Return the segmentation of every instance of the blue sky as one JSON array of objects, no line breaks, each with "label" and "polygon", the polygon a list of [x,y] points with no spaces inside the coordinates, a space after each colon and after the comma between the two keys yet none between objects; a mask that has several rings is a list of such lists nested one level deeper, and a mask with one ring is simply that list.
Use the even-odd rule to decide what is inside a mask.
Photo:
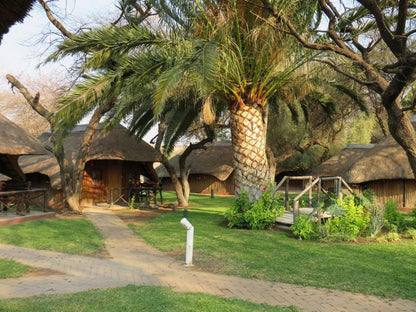
[{"label": "blue sky", "polygon": [[[4,35],[0,47],[0,89],[7,87],[7,82],[4,76],[8,73],[18,77],[25,76],[34,77],[43,73],[63,73],[65,69],[61,66],[57,64],[50,65],[36,69],[37,65],[47,56],[48,52],[44,53],[48,45],[36,43],[40,38],[42,33],[50,29],[55,30],[51,25],[40,5],[36,3],[35,7],[30,11],[30,15],[25,18],[23,23],[15,24],[8,33]],[[116,16],[116,10],[115,6],[117,0],[59,0],[50,3],[51,7],[60,15],[60,19],[65,26],[72,30],[78,25],[106,19],[111,20]]]}]

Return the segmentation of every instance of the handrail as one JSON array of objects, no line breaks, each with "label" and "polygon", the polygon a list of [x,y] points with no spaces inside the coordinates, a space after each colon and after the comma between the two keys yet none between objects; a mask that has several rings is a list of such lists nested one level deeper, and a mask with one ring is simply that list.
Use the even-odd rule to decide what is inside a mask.
[{"label": "handrail", "polygon": [[288,177],[289,176],[284,176],[282,180],[281,180],[273,191],[273,193],[276,193],[279,188],[281,187]]},{"label": "handrail", "polygon": [[280,187],[284,184],[285,181],[289,179],[290,180],[308,180],[314,178],[311,176],[284,176],[283,178],[278,184],[273,191],[273,193],[276,193]]},{"label": "handrail", "polygon": [[354,194],[354,192],[351,188],[342,177],[340,177],[343,185],[346,187],[351,194]]},{"label": "handrail", "polygon": [[307,191],[311,190],[313,186],[315,186],[320,180],[320,178],[316,178],[313,182],[308,185],[299,195],[294,198],[293,203],[293,222],[295,223],[297,215],[299,211],[299,201],[300,197],[304,195]]}]

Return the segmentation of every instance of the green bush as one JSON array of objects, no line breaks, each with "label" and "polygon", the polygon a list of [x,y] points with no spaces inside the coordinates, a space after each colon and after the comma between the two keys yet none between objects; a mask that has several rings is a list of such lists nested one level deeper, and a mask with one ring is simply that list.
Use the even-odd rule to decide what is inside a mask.
[{"label": "green bush", "polygon": [[239,195],[234,204],[231,208],[226,210],[224,214],[228,222],[228,227],[244,228],[260,230],[272,227],[275,223],[277,217],[283,214],[284,210],[283,199],[281,195],[275,195],[270,191],[274,188],[270,187],[264,189],[261,198],[254,202],[250,202],[246,191],[242,190]]},{"label": "green bush", "polygon": [[294,235],[299,238],[302,239],[309,240],[318,238],[317,237],[317,223],[313,221],[312,220],[308,215],[304,214],[299,214],[296,218],[295,222],[290,228]]},{"label": "green bush", "polygon": [[405,237],[408,238],[415,240],[416,240],[416,229],[414,228],[408,228],[405,233]]},{"label": "green bush", "polygon": [[335,217],[327,221],[327,225],[329,228],[329,235],[335,235],[340,238],[344,240],[353,240],[358,236],[364,234],[368,227],[370,223],[370,219],[368,213],[364,211],[363,205],[356,205],[353,197],[347,197],[344,201],[338,200],[338,204],[344,209],[345,213],[344,217]]},{"label": "green bush", "polygon": [[408,214],[411,219],[410,221],[410,225],[408,226],[415,228],[416,228],[416,209],[414,209],[410,212],[408,213],[410,214]]},{"label": "green bush", "polygon": [[245,219],[245,215],[248,210],[252,208],[252,204],[249,200],[247,192],[244,190],[242,190],[232,206],[224,212],[224,216],[228,221],[228,226],[231,228],[235,227],[238,228],[249,228],[248,223]]},{"label": "green bush", "polygon": [[357,236],[365,234],[368,229],[370,222],[370,218],[368,213],[361,204],[356,204],[353,197],[347,197],[343,200],[337,200],[336,204],[331,204],[332,210],[337,211],[337,215],[343,215],[341,216],[334,216],[323,223],[314,222],[314,220],[307,216],[300,216],[295,222],[291,229],[296,236],[305,239],[314,239],[319,238],[327,240],[354,240]]},{"label": "green bush", "polygon": [[405,230],[405,221],[403,215],[399,212],[397,208],[397,204],[390,198],[386,204],[385,205],[385,214],[384,212],[385,226],[389,232],[393,230],[398,232],[401,233]]}]

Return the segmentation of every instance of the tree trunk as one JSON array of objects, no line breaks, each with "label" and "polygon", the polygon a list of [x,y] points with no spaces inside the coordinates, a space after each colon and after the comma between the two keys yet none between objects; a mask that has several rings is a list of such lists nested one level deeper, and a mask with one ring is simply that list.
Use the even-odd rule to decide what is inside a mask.
[{"label": "tree trunk", "polygon": [[409,119],[408,115],[401,110],[401,106],[396,100],[394,104],[383,103],[388,113],[388,123],[390,132],[393,137],[405,151],[414,176],[416,177],[416,132],[412,124]]},{"label": "tree trunk", "polygon": [[269,168],[266,153],[266,135],[265,137],[266,125],[263,116],[262,107],[257,105],[250,106],[244,105],[240,105],[240,107],[230,110],[231,114],[230,124],[232,137],[232,143],[234,155],[235,180],[236,194],[242,189],[247,191],[249,199],[253,201],[260,198],[264,188],[270,179],[269,174]]},{"label": "tree trunk", "polygon": [[188,199],[185,198],[184,193],[184,191],[181,182],[177,176],[177,175],[174,168],[169,162],[166,156],[162,154],[162,163],[168,172],[174,185],[178,201],[178,206],[182,207],[186,207],[190,204],[188,204]]},{"label": "tree trunk", "polygon": [[80,213],[80,194],[78,193],[74,193],[70,190],[68,189],[64,190],[64,191],[66,199],[66,202],[70,210],[77,213]]}]

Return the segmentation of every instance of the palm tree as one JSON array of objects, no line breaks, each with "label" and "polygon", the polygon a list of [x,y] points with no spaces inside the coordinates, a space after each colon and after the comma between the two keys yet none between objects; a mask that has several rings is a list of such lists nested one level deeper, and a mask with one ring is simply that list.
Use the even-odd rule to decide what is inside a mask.
[{"label": "palm tree", "polygon": [[[201,112],[207,124],[214,121],[219,112],[228,111],[230,115],[230,124],[233,144],[236,187],[246,189],[251,200],[259,198],[263,189],[271,179],[268,160],[266,154],[266,135],[269,104],[278,105],[279,91],[291,81],[291,74],[305,61],[304,57],[293,58],[291,43],[269,23],[260,7],[261,1],[248,2],[243,0],[221,1],[190,1],[154,1],[154,6],[163,24],[157,32],[153,28],[130,24],[119,27],[108,27],[81,34],[62,43],[50,59],[59,58],[68,54],[82,53],[87,57],[82,67],[82,71],[94,70],[95,76],[88,80],[62,101],[62,114],[75,122],[73,111],[79,117],[83,115],[84,109],[93,107],[96,100],[102,96],[117,97],[118,107],[109,120],[109,124],[117,122],[128,114],[139,111],[138,107],[152,108],[153,120],[166,116],[165,112],[185,105],[196,107],[195,112]],[[133,117],[132,123],[133,129],[136,124]]]}]

